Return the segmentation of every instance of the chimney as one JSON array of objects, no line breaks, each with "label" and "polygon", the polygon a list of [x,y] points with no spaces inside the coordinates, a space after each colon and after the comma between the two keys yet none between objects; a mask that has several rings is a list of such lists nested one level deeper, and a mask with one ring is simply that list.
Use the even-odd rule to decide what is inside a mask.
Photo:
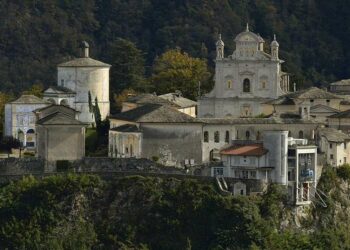
[{"label": "chimney", "polygon": [[81,47],[82,53],[82,57],[88,58],[89,56],[89,45],[86,41],[82,41],[81,44],[80,49]]}]

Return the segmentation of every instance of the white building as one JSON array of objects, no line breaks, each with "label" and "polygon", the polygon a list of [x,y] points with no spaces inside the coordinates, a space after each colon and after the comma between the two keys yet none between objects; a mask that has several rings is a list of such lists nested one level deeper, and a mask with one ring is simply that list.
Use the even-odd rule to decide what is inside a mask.
[{"label": "white building", "polygon": [[328,164],[334,167],[340,166],[346,163],[349,163],[350,159],[350,135],[346,134],[339,130],[332,128],[323,128],[318,130],[318,144],[320,152],[324,153],[324,156],[327,163]]},{"label": "white building", "polygon": [[220,176],[243,179],[263,180],[267,183],[276,183],[288,186],[288,192],[292,201],[299,205],[310,203],[316,189],[317,179],[316,181],[317,167],[317,147],[314,145],[308,145],[307,139],[295,139],[288,136],[288,131],[266,131],[264,137],[263,141],[233,141],[231,146],[225,148],[220,151],[221,159],[223,164],[222,168],[217,166],[212,168],[212,176]]},{"label": "white building", "polygon": [[98,106],[100,110],[102,120],[106,119],[110,112],[109,91],[109,72],[111,65],[95,60],[89,57],[89,46],[87,42],[83,42],[81,48],[83,51],[82,57],[58,65],[57,70],[57,87],[51,87],[44,92],[44,99],[56,104],[60,104],[67,105],[80,112],[79,119],[82,122],[91,124],[95,122],[94,114],[92,106],[95,106],[95,100],[97,97]]},{"label": "white building", "polygon": [[261,105],[269,100],[275,99],[289,91],[289,75],[281,70],[281,65],[284,61],[278,58],[279,46],[275,36],[271,44],[271,52],[267,54],[264,50],[264,45],[265,41],[260,36],[249,31],[248,25],[246,30],[235,37],[236,48],[232,55],[224,57],[224,43],[220,37],[216,44],[217,52],[215,72],[215,85],[212,91],[199,100],[198,109],[198,117],[214,117],[218,118],[227,117],[250,117],[259,115],[263,113],[268,114],[272,113],[271,105]]},{"label": "white building", "polygon": [[29,148],[36,148],[36,133],[35,129],[36,117],[33,111],[50,105],[50,103],[37,97],[33,95],[22,95],[20,98],[5,105],[5,112],[4,135],[7,136],[12,136],[20,140],[23,146]]}]

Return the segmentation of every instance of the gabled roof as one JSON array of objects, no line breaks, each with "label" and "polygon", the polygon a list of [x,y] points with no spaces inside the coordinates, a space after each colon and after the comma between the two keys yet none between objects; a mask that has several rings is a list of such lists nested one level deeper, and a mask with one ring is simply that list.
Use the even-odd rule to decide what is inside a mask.
[{"label": "gabled roof", "polygon": [[327,118],[350,118],[350,109],[342,112],[340,112],[338,113],[330,116]]},{"label": "gabled roof", "polygon": [[131,110],[110,116],[111,119],[114,119],[134,122],[149,123],[192,123],[198,121],[194,118],[177,110],[176,108],[171,107],[167,105],[151,104],[146,104]]},{"label": "gabled roof", "polygon": [[128,133],[136,133],[141,132],[139,128],[135,125],[130,124],[126,124],[121,126],[119,126],[111,129],[109,130],[113,131]]},{"label": "gabled roof", "polygon": [[84,57],[82,58],[77,58],[64,63],[58,64],[58,67],[111,67],[111,65],[107,64],[97,60],[93,59],[89,57]]},{"label": "gabled roof", "polygon": [[287,97],[294,99],[342,99],[344,98],[337,95],[316,87],[310,87],[310,88],[302,90],[285,95]]},{"label": "gabled roof", "polygon": [[152,104],[171,105],[175,105],[167,100],[168,99],[162,98],[154,94],[145,93],[134,96],[130,96],[125,102],[133,103],[138,104]]},{"label": "gabled roof", "polygon": [[333,86],[339,86],[350,85],[350,79],[342,79],[342,80],[334,82],[329,85]]},{"label": "gabled roof", "polygon": [[335,113],[339,113],[340,111],[336,109],[325,105],[320,104],[316,104],[318,105],[315,105],[310,108],[310,112],[327,113],[331,112]]},{"label": "gabled roof", "polygon": [[39,108],[33,111],[35,113],[40,114],[38,113],[43,113],[47,112],[54,113],[59,112],[64,113],[67,115],[75,114],[73,116],[77,113],[80,113],[80,111],[78,111],[70,107],[63,105],[52,104],[50,105],[45,107]]},{"label": "gabled roof", "polygon": [[42,125],[78,125],[85,126],[85,124],[75,119],[68,115],[58,111],[58,112],[53,113],[37,121],[37,124]]},{"label": "gabled roof", "polygon": [[9,103],[16,104],[49,104],[50,102],[44,100],[36,96],[32,95],[23,95],[16,100]]},{"label": "gabled roof", "polygon": [[187,98],[184,98],[181,94],[175,93],[167,93],[169,94],[159,95],[158,97],[166,100],[182,108],[192,107],[197,106],[197,102],[191,100]]},{"label": "gabled roof", "polygon": [[336,129],[332,128],[322,128],[320,129],[319,130],[319,135],[324,137],[330,142],[343,142],[346,140],[350,140],[350,136]]},{"label": "gabled roof", "polygon": [[68,88],[60,86],[50,86],[49,88],[44,91],[44,93],[53,93],[62,94],[60,93],[65,94],[74,94],[76,93],[72,90]]},{"label": "gabled roof", "polygon": [[220,151],[220,154],[225,155],[244,156],[260,156],[264,155],[269,151],[263,147],[263,144],[259,143],[255,144],[243,145],[235,145],[228,148],[224,149]]}]

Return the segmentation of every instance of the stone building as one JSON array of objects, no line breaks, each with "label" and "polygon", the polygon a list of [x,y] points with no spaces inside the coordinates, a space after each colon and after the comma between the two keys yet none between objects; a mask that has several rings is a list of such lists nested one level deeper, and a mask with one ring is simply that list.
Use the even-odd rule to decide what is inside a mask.
[{"label": "stone building", "polygon": [[109,91],[109,72],[111,65],[92,59],[89,55],[89,44],[86,42],[82,42],[81,46],[82,52],[82,57],[78,58],[62,63],[57,66],[57,86],[47,89],[44,93],[44,99],[56,104],[60,104],[67,105],[80,112],[79,119],[82,122],[91,124],[95,122],[92,105],[95,105],[95,100],[97,97],[98,106],[100,110],[102,120],[106,119],[110,112]]},{"label": "stone building", "polygon": [[220,160],[220,156],[219,153],[221,149],[230,145],[232,140],[251,141],[255,140],[260,141],[264,139],[265,132],[273,130],[279,131],[281,130],[288,131],[288,137],[292,137],[296,138],[314,140],[315,132],[317,128],[323,125],[311,119],[309,120],[297,118],[285,118],[272,117],[268,118],[202,118],[197,120],[202,122],[203,129],[202,142],[202,150],[203,162],[207,162],[215,160]]},{"label": "stone building", "polygon": [[274,113],[278,115],[283,114],[293,114],[298,115],[306,119],[314,118],[321,122],[325,122],[329,116],[339,113],[343,108],[342,102],[345,98],[319,88],[315,87],[310,88],[306,89],[284,95],[275,100],[267,102],[267,104],[271,104],[273,107]]},{"label": "stone building", "polygon": [[189,115],[193,117],[196,117],[197,102],[191,100],[182,96],[181,92],[177,92],[175,93],[170,93],[158,96],[154,94],[145,93],[133,96],[130,96],[127,100],[122,103],[122,112],[124,112],[146,104],[152,104],[167,105],[175,108],[181,112]]},{"label": "stone building", "polygon": [[248,25],[246,30],[237,35],[235,39],[236,48],[232,55],[224,57],[224,43],[220,37],[216,44],[217,52],[215,63],[215,85],[212,91],[199,99],[198,108],[198,117],[213,117],[217,118],[232,117],[253,117],[262,114],[272,114],[271,105],[263,105],[269,100],[275,99],[289,92],[289,75],[282,71],[282,66],[283,60],[279,59],[279,46],[275,36],[270,46],[271,50],[269,54],[264,51],[264,39],[258,35],[250,31]]},{"label": "stone building", "polygon": [[169,166],[183,166],[187,164],[198,164],[202,162],[202,153],[201,149],[202,133],[202,129],[201,122],[195,120],[194,118],[179,111],[175,108],[167,105],[151,104],[147,104],[115,115],[110,116],[109,147],[109,156],[114,157],[130,157],[154,159],[159,159],[159,162]]},{"label": "stone building", "polygon": [[[83,158],[85,154],[85,127],[88,126],[75,118],[75,112],[66,107],[62,108],[59,106],[53,106],[36,114],[41,118],[36,122],[37,138],[37,150],[38,156],[48,162],[54,162],[58,160],[77,160]],[[53,110],[56,109],[56,112]]]},{"label": "stone building", "polygon": [[35,149],[36,145],[36,128],[35,130],[36,117],[33,112],[34,110],[48,106],[50,103],[37,97],[33,95],[23,95],[15,101],[10,102],[5,105],[4,136],[12,136],[18,139],[22,142],[22,145],[28,149]]}]

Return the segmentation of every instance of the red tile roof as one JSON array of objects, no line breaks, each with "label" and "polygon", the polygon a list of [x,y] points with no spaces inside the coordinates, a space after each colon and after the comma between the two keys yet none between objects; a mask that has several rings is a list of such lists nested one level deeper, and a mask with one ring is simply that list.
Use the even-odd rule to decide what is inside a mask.
[{"label": "red tile roof", "polygon": [[227,155],[247,156],[260,156],[264,155],[269,151],[263,147],[263,144],[251,144],[249,145],[235,145],[220,151],[220,154]]}]

